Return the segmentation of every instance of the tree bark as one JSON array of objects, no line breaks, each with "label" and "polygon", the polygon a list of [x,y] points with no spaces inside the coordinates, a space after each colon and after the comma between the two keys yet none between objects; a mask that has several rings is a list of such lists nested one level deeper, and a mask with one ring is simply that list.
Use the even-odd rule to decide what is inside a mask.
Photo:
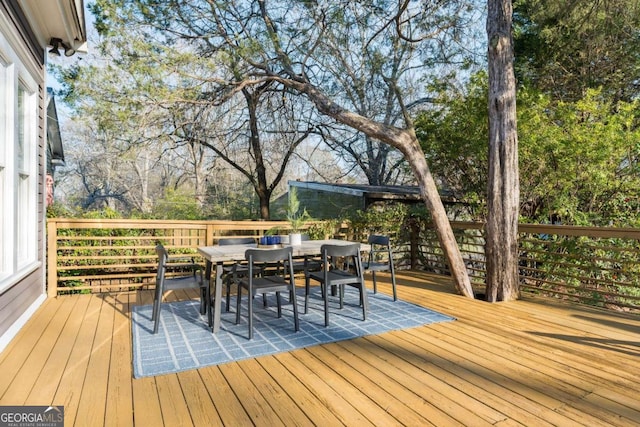
[{"label": "tree bark", "polygon": [[283,84],[307,95],[314,104],[320,113],[327,115],[341,123],[349,126],[362,132],[366,135],[396,148],[402,152],[413,170],[419,185],[421,194],[427,208],[430,212],[441,247],[446,258],[454,281],[454,285],[458,293],[467,297],[473,298],[474,296],[469,277],[461,254],[434,179],[429,168],[423,151],[413,129],[403,129],[383,124],[346,110],[342,108],[311,84],[304,81],[274,77]]},{"label": "tree bark", "polygon": [[512,0],[488,0],[488,14],[487,18],[489,89],[488,103],[489,117],[489,166],[488,189],[488,215],[486,229],[486,242],[485,253],[487,262],[486,275],[486,298],[488,302],[516,300],[519,294],[518,265],[519,172],[518,165],[518,146],[516,112],[516,91],[513,65],[512,14]]}]

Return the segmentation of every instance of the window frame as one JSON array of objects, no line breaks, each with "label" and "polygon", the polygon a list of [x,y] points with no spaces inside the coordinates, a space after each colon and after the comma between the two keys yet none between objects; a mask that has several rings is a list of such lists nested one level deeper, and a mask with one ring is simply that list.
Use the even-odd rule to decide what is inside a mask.
[{"label": "window frame", "polygon": [[[38,101],[39,87],[36,72],[29,69],[28,55],[11,45],[9,38],[10,34],[0,32],[0,201],[0,294],[42,265],[38,255],[38,183],[40,174],[38,165],[39,149],[39,128]],[[22,144],[22,163],[19,158],[18,144]],[[19,102],[19,95],[24,98]]]}]

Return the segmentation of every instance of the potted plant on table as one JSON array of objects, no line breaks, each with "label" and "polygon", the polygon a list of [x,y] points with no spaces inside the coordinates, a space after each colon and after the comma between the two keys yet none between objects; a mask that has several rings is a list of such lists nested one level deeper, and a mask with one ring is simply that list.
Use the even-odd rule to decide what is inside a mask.
[{"label": "potted plant on table", "polygon": [[292,187],[289,193],[288,203],[287,218],[290,224],[290,230],[289,241],[290,245],[301,245],[301,232],[302,228],[311,218],[305,207],[300,213],[300,203],[297,195],[297,191],[296,187]]}]

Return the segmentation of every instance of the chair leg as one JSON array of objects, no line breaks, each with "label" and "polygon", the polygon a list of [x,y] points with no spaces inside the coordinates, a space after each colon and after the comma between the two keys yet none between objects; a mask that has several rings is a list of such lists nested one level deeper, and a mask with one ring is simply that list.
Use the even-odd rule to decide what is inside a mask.
[{"label": "chair leg", "polygon": [[201,315],[205,314],[207,309],[206,298],[206,292],[205,288],[201,288],[200,297],[200,313]]},{"label": "chair leg", "polygon": [[[280,318],[281,318],[282,313],[281,304],[281,299],[280,292],[276,292],[277,306],[277,317]],[[264,293],[263,296],[265,295]]]},{"label": "chair leg", "polygon": [[305,279],[305,293],[304,310],[304,314],[307,314],[308,312],[308,305],[310,286],[310,280],[307,276]]},{"label": "chair leg", "polygon": [[162,295],[160,295],[154,302],[152,317],[154,321],[154,325],[153,334],[156,334],[158,331],[161,306]]},{"label": "chair leg", "polygon": [[376,272],[374,271],[372,271],[372,276],[373,284],[374,294],[377,293],[377,289]]},{"label": "chair leg", "polygon": [[[236,324],[239,324],[240,320],[241,302],[242,286],[238,285],[237,287],[237,291],[236,312]],[[248,298],[248,303],[250,307],[251,304],[251,298]]]},{"label": "chair leg", "polygon": [[152,313],[151,320],[155,322],[156,316],[157,318],[156,313],[158,302],[157,298],[154,298],[152,310]]},{"label": "chair leg", "polygon": [[396,281],[395,273],[392,268],[391,272],[392,286],[393,296],[393,300],[397,302],[397,298]]},{"label": "chair leg", "polygon": [[[253,292],[250,290],[248,290],[248,325],[249,339],[250,341],[253,337],[253,297],[252,299]],[[239,286],[240,290],[241,286]]]},{"label": "chair leg", "polygon": [[329,317],[328,296],[328,288],[325,284],[321,284],[322,294],[323,299],[324,301],[325,321],[325,327],[329,327]]},{"label": "chair leg", "polygon": [[291,292],[291,301],[293,305],[294,324],[295,332],[299,332],[299,325],[298,310],[295,292],[295,287]]},{"label": "chair leg", "polygon": [[231,287],[231,283],[232,282],[228,281],[226,283],[226,312],[228,312],[230,311],[230,307]]},{"label": "chair leg", "polygon": [[368,300],[366,292],[366,287],[363,280],[360,284],[360,296],[362,304],[363,310],[363,321],[366,320],[366,314],[368,310]]},{"label": "chair leg", "polygon": [[206,286],[205,290],[204,291],[206,295],[207,311],[208,320],[208,324],[212,331],[213,333],[213,317],[211,295],[211,291],[210,286]]}]

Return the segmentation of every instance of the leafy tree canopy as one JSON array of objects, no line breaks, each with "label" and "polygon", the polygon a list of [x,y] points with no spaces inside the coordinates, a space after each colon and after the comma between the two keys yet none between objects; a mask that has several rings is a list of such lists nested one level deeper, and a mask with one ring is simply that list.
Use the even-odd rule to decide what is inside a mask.
[{"label": "leafy tree canopy", "polygon": [[[518,94],[518,111],[521,214],[524,220],[545,222],[557,217],[567,224],[592,225],[640,225],[640,198],[637,191],[640,186],[640,172],[637,159],[640,154],[640,101],[620,102],[614,106],[601,90],[589,90],[584,98],[574,102],[555,102],[547,95],[533,89],[522,88]],[[443,91],[438,99],[442,108],[422,113],[416,121],[418,136],[439,180],[459,198],[472,203],[483,203],[485,196],[487,121],[487,95],[486,74],[479,72],[461,92]],[[482,219],[484,214],[482,209],[475,213],[477,219]]]},{"label": "leafy tree canopy", "polygon": [[521,84],[530,84],[557,99],[576,101],[586,96],[588,89],[602,88],[602,95],[615,101],[620,100],[629,101],[638,97],[640,88],[638,73],[640,66],[640,3],[636,0],[514,0],[514,34],[517,77]]}]

